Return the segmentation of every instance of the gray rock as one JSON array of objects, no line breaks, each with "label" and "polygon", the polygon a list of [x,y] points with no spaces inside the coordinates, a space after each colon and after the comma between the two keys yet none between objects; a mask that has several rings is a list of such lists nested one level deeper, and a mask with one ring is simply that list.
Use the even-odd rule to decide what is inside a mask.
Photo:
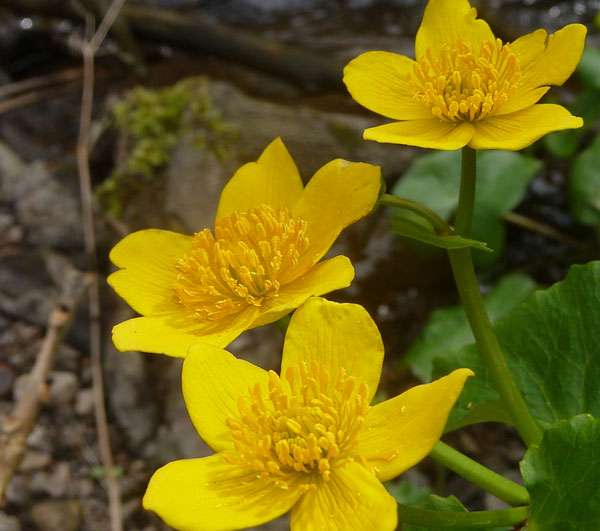
[{"label": "gray rock", "polygon": [[233,353],[236,357],[246,360],[267,370],[272,369],[279,373],[283,346],[284,335],[273,326],[263,326],[246,331],[231,343],[227,348],[228,351]]},{"label": "gray rock", "polygon": [[79,390],[77,394],[75,400],[75,410],[76,414],[82,416],[86,416],[90,415],[93,411],[94,405],[94,396],[92,387]]},{"label": "gray rock", "polygon": [[72,403],[79,388],[79,382],[77,377],[74,373],[66,371],[52,371],[49,376],[50,380],[50,390],[49,401],[52,405],[59,406],[66,405]]},{"label": "gray rock", "polygon": [[0,189],[2,192],[3,199],[8,199],[12,196],[11,191],[17,184],[18,178],[23,172],[26,166],[23,160],[6,144],[4,142],[0,142]]},{"label": "gray rock", "polygon": [[252,98],[227,83],[215,81],[198,81],[208,84],[208,92],[215,106],[223,111],[223,120],[239,127],[240,135],[235,147],[229,150],[229,157],[224,164],[207,147],[199,147],[190,134],[183,137],[166,172],[167,178],[166,211],[181,220],[190,232],[212,226],[219,198],[223,187],[237,169],[244,163],[256,160],[265,147],[276,137],[281,136],[296,163],[305,182],[324,164],[336,158],[365,162],[381,166],[385,175],[396,175],[403,171],[416,152],[413,148],[390,146],[362,140],[362,133],[365,128],[382,123],[381,119],[322,111],[307,107],[284,105]]},{"label": "gray rock", "polygon": [[7,486],[6,493],[6,499],[8,503],[17,506],[25,506],[28,502],[30,493],[26,478],[23,474],[17,474],[12,477]]},{"label": "gray rock", "polygon": [[49,428],[45,425],[41,423],[37,423],[30,433],[27,439],[27,444],[28,448],[35,449],[51,455],[53,450],[52,441],[52,434]]},{"label": "gray rock", "polygon": [[207,446],[197,433],[191,422],[181,391],[181,368],[183,360],[177,359],[170,363],[167,375],[169,386],[168,394],[165,399],[164,411],[165,417],[168,423],[169,437],[172,445],[176,450],[180,457],[187,458],[202,457],[213,454],[213,450]]},{"label": "gray rock", "polygon": [[19,472],[30,472],[34,470],[42,469],[48,467],[52,462],[52,457],[50,454],[30,449],[27,449],[22,461],[21,462],[19,468]]},{"label": "gray rock", "polygon": [[[47,393],[47,399],[48,403],[56,406],[60,406],[70,404],[74,399],[76,393],[79,387],[79,383],[76,375],[70,372],[64,371],[51,371],[48,376],[49,386]],[[29,392],[28,387],[29,374],[22,374],[15,381],[13,392],[16,400],[19,400],[25,393]]]},{"label": "gray rock", "polygon": [[142,510],[142,497],[136,497],[128,500],[123,503],[122,508],[122,516],[124,521],[128,520],[138,512]]},{"label": "gray rock", "polygon": [[28,231],[28,239],[31,243],[45,246],[62,248],[69,247],[80,247],[83,242],[83,236],[79,202],[77,196],[54,177],[41,162],[34,162],[27,168],[28,180],[32,187],[16,200],[16,211],[19,219]]},{"label": "gray rock", "polygon": [[62,343],[59,348],[54,365],[55,369],[67,371],[74,373],[78,373],[81,356],[81,352],[77,349],[65,343]]},{"label": "gray rock", "polygon": [[229,167],[220,162],[215,155],[205,147],[194,145],[191,135],[185,135],[175,151],[167,172],[166,205],[166,210],[183,222],[189,231],[196,232],[205,227],[212,227],[214,222],[218,202],[223,186],[231,176]]},{"label": "gray rock", "polygon": [[56,464],[49,475],[47,484],[44,490],[53,498],[62,498],[68,491],[71,480],[71,472],[69,463],[64,461]]},{"label": "gray rock", "polygon": [[18,319],[46,326],[49,313],[54,307],[57,295],[56,289],[50,285],[50,279],[46,273],[42,253],[38,250],[32,248],[16,254],[2,257],[0,271],[0,310],[6,314]]},{"label": "gray rock", "polygon": [[[148,376],[146,372],[146,356],[137,352],[122,353],[117,351],[109,339],[105,344],[105,361],[107,398],[111,407],[112,413],[119,427],[125,434],[128,445],[132,448],[138,447],[153,436],[158,424],[158,410],[152,395]],[[120,322],[131,316],[130,312],[122,308],[119,314],[114,314],[114,322]]]},{"label": "gray rock", "polygon": [[84,478],[79,478],[74,482],[72,482],[69,491],[69,495],[73,497],[77,497],[82,498],[90,497],[94,492],[94,482],[91,478],[83,477]]},{"label": "gray rock", "polygon": [[60,501],[47,501],[36,504],[31,511],[31,519],[40,531],[78,531],[82,524],[82,512],[80,504],[75,500],[62,500]]},{"label": "gray rock", "polygon": [[391,149],[386,145],[364,141],[362,135],[365,128],[383,124],[382,118],[321,111],[310,107],[284,105],[250,98],[229,84],[221,82],[210,82],[209,93],[216,107],[222,109],[224,119],[239,125],[241,152],[251,160],[255,160],[265,147],[275,138],[281,136],[299,168],[301,174],[307,179],[326,163],[337,158],[365,162],[382,166],[385,172],[397,174],[404,169],[407,163],[416,154],[414,149],[395,146]]},{"label": "gray rock", "polygon": [[0,144],[0,179],[0,191],[3,199],[14,204],[17,217],[28,233],[28,239],[31,243],[58,248],[80,246],[83,241],[79,201],[75,188],[64,185],[42,160],[26,164],[5,144]]},{"label": "gray rock", "polygon": [[15,517],[7,515],[3,512],[0,512],[0,529],[3,531],[21,531],[22,528],[18,519]]}]

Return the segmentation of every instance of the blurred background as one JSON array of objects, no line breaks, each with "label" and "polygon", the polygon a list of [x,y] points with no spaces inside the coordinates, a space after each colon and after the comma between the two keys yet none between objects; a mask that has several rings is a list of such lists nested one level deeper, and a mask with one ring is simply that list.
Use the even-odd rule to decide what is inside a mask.
[{"label": "blurred background", "polygon": [[[141,507],[141,499],[152,471],[170,460],[211,454],[190,425],[180,391],[181,361],[156,355],[116,352],[110,340],[111,326],[135,315],[104,282],[111,269],[107,253],[120,238],[135,230],[156,226],[190,234],[211,226],[222,187],[238,167],[257,158],[270,141],[281,135],[305,181],[328,160],[341,158],[381,165],[388,191],[421,201],[452,221],[459,166],[457,153],[432,154],[428,150],[362,141],[362,130],[389,121],[362,108],[349,97],[342,82],[342,66],[361,52],[382,49],[414,57],[414,41],[426,0],[128,0],[96,55],[89,153],[98,274],[100,278],[102,340],[101,348],[108,435],[114,457],[124,530],[154,531],[170,529]],[[0,413],[6,432],[8,414],[27,390],[25,377],[39,355],[49,316],[58,303],[68,270],[93,268],[85,251],[77,151],[84,75],[82,49],[110,5],[110,0],[0,0]],[[597,136],[600,111],[600,0],[472,0],[497,36],[507,42],[541,27],[551,33],[574,21],[588,26],[587,49],[579,69],[563,87],[552,89],[544,101],[561,103],[586,121],[584,129],[551,134],[520,154],[486,154],[480,158],[480,205],[476,215],[475,236],[496,250],[492,255],[475,254],[476,263],[493,319],[498,320],[533,291],[563,279],[570,265],[597,259],[600,212],[600,141]],[[0,514],[0,531],[39,530],[43,531],[110,530],[105,468],[102,464],[94,415],[93,363],[90,357],[90,315],[84,300],[45,380],[45,400],[28,436],[24,458],[9,484]],[[472,341],[461,311],[445,253],[396,236],[389,229],[394,215],[382,209],[344,231],[330,253],[350,256],[357,272],[352,287],[328,296],[336,301],[362,303],[379,325],[387,349],[379,400],[431,378],[431,360],[446,350]],[[449,434],[445,440],[495,470],[516,480],[524,449],[512,428],[499,424],[482,424]],[[471,510],[500,508],[498,501],[427,460],[388,487],[401,502],[418,503],[430,493],[454,494]],[[269,325],[244,334],[227,349],[267,369],[279,369],[283,334]],[[285,517],[264,527],[272,530],[287,529]]]}]

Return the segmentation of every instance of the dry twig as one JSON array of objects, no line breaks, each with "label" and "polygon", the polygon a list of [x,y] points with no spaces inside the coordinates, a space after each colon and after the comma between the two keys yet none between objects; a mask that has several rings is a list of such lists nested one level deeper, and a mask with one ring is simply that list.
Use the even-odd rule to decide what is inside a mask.
[{"label": "dry twig", "polygon": [[[90,349],[94,399],[94,408],[101,459],[106,472],[106,482],[109,506],[111,531],[121,531],[123,527],[119,485],[113,473],[114,465],[108,431],[104,398],[101,352],[100,298],[97,271],[96,242],[93,218],[93,207],[89,161],[89,139],[91,123],[94,83],[94,63],[95,55],[109,30],[116,19],[125,0],[113,0],[105,16],[97,30],[90,38],[83,41],[82,48],[84,75],[77,154],[85,245],[86,253],[90,267],[94,273],[91,284],[89,304],[90,312]],[[92,25],[88,22],[88,28]]]},{"label": "dry twig", "polygon": [[27,438],[33,427],[41,405],[47,394],[46,379],[53,366],[58,348],[69,329],[72,323],[76,309],[91,281],[91,275],[86,275],[75,269],[69,269],[66,275],[59,303],[49,316],[46,334],[34,365],[28,377],[24,391],[10,414],[5,417],[0,434],[0,505],[4,504],[5,491],[12,476],[17,469],[25,452]]},{"label": "dry twig", "polygon": [[507,211],[501,216],[505,221],[534,232],[537,232],[549,238],[557,241],[575,249],[584,249],[588,246],[584,242],[580,241],[561,231],[551,226],[528,217],[511,211]]}]

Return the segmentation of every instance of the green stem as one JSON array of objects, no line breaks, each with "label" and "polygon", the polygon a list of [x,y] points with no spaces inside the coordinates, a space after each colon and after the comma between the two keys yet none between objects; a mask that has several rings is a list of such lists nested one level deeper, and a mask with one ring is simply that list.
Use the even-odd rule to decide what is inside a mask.
[{"label": "green stem", "polygon": [[526,489],[522,486],[492,471],[444,443],[439,441],[430,454],[433,459],[488,492],[510,505],[514,506],[527,505],[530,503],[529,495]]},{"label": "green stem", "polygon": [[529,507],[518,507],[506,509],[489,511],[459,512],[440,511],[424,509],[398,504],[398,513],[399,521],[406,524],[421,525],[444,529],[458,529],[463,531],[473,529],[488,529],[492,527],[514,526],[523,522],[529,517]]},{"label": "green stem", "polygon": [[476,151],[467,146],[462,149],[461,181],[459,195],[459,200],[455,222],[455,232],[460,235],[469,238],[471,234],[473,215],[475,202],[476,184]]},{"label": "green stem", "polygon": [[[470,249],[447,250],[455,280],[462,303],[478,347],[479,352],[490,375],[493,383],[514,422],[516,428],[527,445],[537,444],[541,441],[542,431],[536,423],[512,377],[487,314],[474,269]],[[461,185],[455,227],[456,233],[469,239],[473,215],[476,179],[476,152],[466,146],[463,150],[463,164],[461,178]]]},{"label": "green stem", "polygon": [[451,234],[452,230],[446,221],[441,218],[438,214],[426,207],[416,202],[389,194],[385,193],[380,196],[379,203],[380,205],[403,209],[418,214],[430,222],[438,233]]}]

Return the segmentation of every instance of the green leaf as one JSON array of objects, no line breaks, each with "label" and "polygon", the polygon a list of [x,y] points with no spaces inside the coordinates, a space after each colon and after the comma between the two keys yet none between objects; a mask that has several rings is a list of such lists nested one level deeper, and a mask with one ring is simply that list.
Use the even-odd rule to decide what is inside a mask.
[{"label": "green leaf", "polygon": [[[445,512],[460,512],[464,513],[468,512],[464,505],[454,496],[452,495],[446,498],[431,494],[422,508]],[[436,527],[404,524],[402,526],[402,531],[440,531],[445,528]],[[507,527],[486,527],[486,531],[503,531],[511,529]],[[480,525],[477,529],[483,529]]]},{"label": "green leaf", "polygon": [[[500,151],[483,151],[478,154],[478,175],[473,230],[473,239],[487,242],[492,249],[502,249],[504,245],[504,231],[502,214],[516,207],[521,200],[529,183],[541,167],[541,162],[516,152]],[[457,207],[459,193],[461,156],[459,151],[441,151],[422,156],[415,160],[411,166],[391,191],[395,195],[416,201],[430,208],[443,218],[450,221]],[[475,254],[476,265],[487,265],[499,259],[502,251],[489,255]],[[490,243],[495,242],[496,247]]]},{"label": "green leaf", "polygon": [[600,90],[600,50],[593,48],[586,48],[583,53],[577,68],[577,73],[586,87],[598,90]]},{"label": "green leaf", "polygon": [[600,114],[600,89],[587,89],[577,95],[576,99],[573,104],[569,106],[570,113],[583,118],[584,124],[582,128],[559,131],[549,134],[544,137],[544,144],[547,150],[554,156],[560,158],[569,158],[575,155],[581,139],[586,132],[594,123]]},{"label": "green leaf", "polygon": [[[424,508],[442,511],[455,512],[467,512],[467,510],[461,502],[454,496],[450,496],[446,498],[431,494],[422,507]],[[408,524],[403,524],[402,531],[438,531],[440,528],[427,527]]]},{"label": "green leaf", "polygon": [[395,499],[399,503],[411,505],[418,505],[425,504],[431,492],[431,488],[424,486],[419,486],[407,481],[394,481],[385,482],[385,486],[388,491]]},{"label": "green leaf", "polygon": [[560,421],[547,429],[539,446],[530,448],[521,463],[521,470],[525,485],[531,496],[531,512],[527,531],[597,531],[600,526],[600,421],[589,415],[580,415],[568,420]]},{"label": "green leaf", "polygon": [[[600,261],[582,265],[573,266],[564,280],[543,291],[538,291],[494,327],[509,367],[534,417],[546,425],[584,413],[600,416],[600,394],[597,389],[600,378],[600,359],[598,347],[600,342]],[[474,344],[457,349],[448,351],[433,360],[433,376],[437,377],[459,367],[470,367],[475,373],[475,377],[469,378],[450,419],[450,425],[459,425],[470,411],[482,404],[500,400],[482,364]]]},{"label": "green leaf", "polygon": [[446,249],[453,249],[471,247],[489,252],[493,251],[487,247],[485,243],[461,237],[456,235],[444,234],[437,234],[434,228],[429,221],[418,215],[411,212],[396,211],[392,217],[391,228],[395,234],[413,239]]},{"label": "green leaf", "polygon": [[[409,365],[415,375],[425,382],[432,381],[432,362],[435,357],[444,355],[445,351],[462,347],[474,341],[472,333],[462,307],[436,309],[431,315],[421,335],[413,344],[408,351],[404,359]],[[519,275],[502,278],[492,291],[484,297],[485,304],[492,323],[499,321],[511,310],[526,299],[535,290],[535,282],[528,277]]]},{"label": "green leaf", "polygon": [[585,150],[575,159],[570,176],[569,191],[572,212],[576,219],[583,224],[595,226],[600,225],[600,170],[600,136],[599,134],[589,148]]},{"label": "green leaf", "polygon": [[461,151],[438,151],[418,157],[411,165],[391,191],[392,194],[422,203],[448,221],[457,207],[460,182]]}]

